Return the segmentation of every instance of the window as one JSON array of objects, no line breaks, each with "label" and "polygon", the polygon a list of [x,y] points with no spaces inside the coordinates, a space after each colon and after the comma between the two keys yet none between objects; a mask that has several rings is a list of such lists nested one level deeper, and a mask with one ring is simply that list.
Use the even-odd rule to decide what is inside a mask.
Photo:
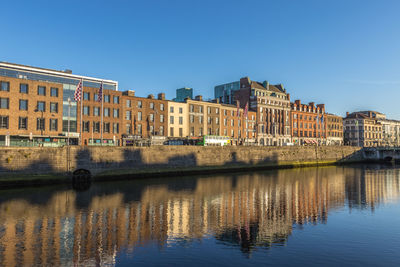
[{"label": "window", "polygon": [[227,126],[227,120],[228,119],[224,118],[224,126]]},{"label": "window", "polygon": [[132,115],[131,111],[126,111],[126,114],[125,119],[127,120],[131,120],[132,116]]},{"label": "window", "polygon": [[194,112],[194,107],[191,103],[190,108],[190,112]]},{"label": "window", "polygon": [[7,116],[0,116],[0,129],[8,129],[9,127],[9,117]]},{"label": "window", "polygon": [[104,102],[106,103],[110,103],[110,95],[104,95]]},{"label": "window", "polygon": [[164,104],[160,104],[160,110],[163,111],[164,111]]},{"label": "window", "polygon": [[179,113],[182,114],[183,112],[183,108],[181,107],[179,107]]},{"label": "window", "polygon": [[174,113],[174,107],[170,107],[170,113]]},{"label": "window", "polygon": [[7,82],[1,81],[0,84],[1,82],[0,90],[3,91],[8,91],[10,90],[10,86],[9,82]]},{"label": "window", "polygon": [[150,122],[154,122],[154,114],[149,114],[149,118]]},{"label": "window", "polygon": [[129,100],[126,100],[126,107],[131,107],[131,100],[127,99]]},{"label": "window", "polygon": [[37,111],[40,111],[45,112],[45,102],[41,101],[38,101],[37,104]]},{"label": "window", "polygon": [[28,88],[28,84],[20,84],[20,93],[24,93],[27,94],[29,89]]},{"label": "window", "polygon": [[110,108],[104,108],[104,117],[110,117]]},{"label": "window", "polygon": [[182,137],[183,137],[183,128],[179,128],[179,136]]},{"label": "window", "polygon": [[183,123],[183,117],[179,117],[179,124],[182,125]]},{"label": "window", "polygon": [[190,123],[194,123],[194,116],[192,115],[190,115]]},{"label": "window", "polygon": [[227,116],[227,110],[224,110],[224,116]]},{"label": "window", "polygon": [[174,117],[172,116],[170,116],[170,124],[174,124]]},{"label": "window", "polygon": [[113,133],[119,133],[119,123],[113,123]]},{"label": "window", "polygon": [[199,136],[202,136],[203,134],[203,128],[201,127],[199,132]]},{"label": "window", "polygon": [[149,104],[150,109],[154,109],[154,104],[155,103],[151,102]]},{"label": "window", "polygon": [[100,107],[93,107],[93,116],[99,116],[100,114]]},{"label": "window", "polygon": [[160,117],[160,122],[163,123],[164,121],[164,115],[161,114]]},{"label": "window", "polygon": [[149,130],[152,135],[154,135],[154,129],[153,125],[150,125],[150,129]]},{"label": "window", "polygon": [[142,135],[142,126],[140,123],[137,127],[138,134],[141,135]]},{"label": "window", "polygon": [[83,100],[85,100],[89,101],[90,99],[90,93],[88,92],[84,92],[83,96]]},{"label": "window", "polygon": [[83,132],[89,132],[90,130],[90,122],[88,121],[83,121]]},{"label": "window", "polygon": [[58,129],[58,119],[50,119],[50,131],[57,131]]},{"label": "window", "polygon": [[[99,102],[99,96],[96,92],[96,94],[94,94],[94,101]],[[100,100],[100,102],[101,102],[101,101]]]},{"label": "window", "polygon": [[58,97],[58,88],[54,88],[52,86],[51,90],[50,95],[52,97]]},{"label": "window", "polygon": [[194,134],[194,127],[191,127],[190,130],[190,136],[194,136],[195,132]]},{"label": "window", "polygon": [[90,107],[86,106],[83,106],[83,114],[89,116],[90,114]]},{"label": "window", "polygon": [[119,109],[113,109],[113,117],[115,118],[119,118]]},{"label": "window", "polygon": [[207,113],[210,114],[211,114],[211,107],[208,107],[207,109]]},{"label": "window", "polygon": [[162,126],[160,126],[160,135],[163,136],[164,134],[164,127]]},{"label": "window", "polygon": [[44,130],[45,128],[45,119],[43,118],[37,118],[37,130]]},{"label": "window", "polygon": [[203,116],[199,116],[199,123],[201,123],[202,125],[203,121]]},{"label": "window", "polygon": [[99,133],[100,131],[100,122],[93,122],[93,132]]},{"label": "window", "polygon": [[113,99],[113,103],[115,104],[119,104],[119,96],[114,96]]},{"label": "window", "polygon": [[8,109],[9,107],[9,98],[0,98],[0,108],[3,109]]},{"label": "window", "polygon": [[142,119],[142,112],[138,112],[138,121],[141,121]]},{"label": "window", "polygon": [[38,95],[42,95],[45,96],[46,94],[46,87],[42,86],[38,86],[38,90],[37,93]]},{"label": "window", "polygon": [[104,123],[103,132],[106,133],[110,133],[110,123],[106,122],[108,123]]},{"label": "window", "polygon": [[19,100],[19,110],[28,110],[28,100]]},{"label": "window", "polygon": [[131,134],[131,124],[126,124],[126,132],[127,134]]},{"label": "window", "polygon": [[172,127],[170,127],[170,136],[174,136],[174,128]]},{"label": "window", "polygon": [[50,112],[53,113],[58,113],[58,103],[50,103]]},{"label": "window", "polygon": [[199,109],[200,113],[203,113],[203,106],[200,106]]},{"label": "window", "polygon": [[212,122],[212,118],[210,117],[208,117],[208,124],[211,124]]},{"label": "window", "polygon": [[217,118],[219,117],[215,118],[215,122],[218,126],[219,124],[219,118]]},{"label": "window", "polygon": [[138,101],[138,108],[142,108],[142,101]]},{"label": "window", "polygon": [[18,128],[22,130],[26,130],[27,129],[28,119],[27,117],[19,117],[19,119]]},{"label": "window", "polygon": [[219,108],[216,108],[216,114],[219,114]]}]

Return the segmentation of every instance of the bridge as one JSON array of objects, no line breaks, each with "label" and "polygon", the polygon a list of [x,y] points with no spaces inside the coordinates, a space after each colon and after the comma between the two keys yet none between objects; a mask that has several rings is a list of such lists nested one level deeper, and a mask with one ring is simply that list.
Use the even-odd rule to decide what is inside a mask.
[{"label": "bridge", "polygon": [[400,147],[366,147],[364,148],[363,149],[363,156],[365,160],[378,161],[400,161]]}]

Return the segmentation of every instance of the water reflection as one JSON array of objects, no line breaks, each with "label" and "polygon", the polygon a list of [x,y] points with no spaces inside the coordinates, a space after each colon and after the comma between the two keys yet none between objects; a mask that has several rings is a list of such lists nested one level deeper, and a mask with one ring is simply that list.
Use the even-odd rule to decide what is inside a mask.
[{"label": "water reflection", "polygon": [[2,191],[0,198],[0,266],[47,265],[80,265],[84,266],[114,264],[117,253],[132,254],[138,247],[156,243],[160,248],[172,246],[184,246],[190,242],[212,236],[220,243],[240,250],[248,256],[255,247],[269,248],[283,245],[294,230],[305,224],[327,223],[330,211],[345,208],[354,209],[369,209],[373,212],[380,204],[399,200],[400,180],[400,169],[369,169],[362,166],[358,168],[327,167],[276,171],[272,172],[199,178],[186,178],[95,184],[86,192],[77,192],[71,189],[57,188],[46,188],[17,191]]}]

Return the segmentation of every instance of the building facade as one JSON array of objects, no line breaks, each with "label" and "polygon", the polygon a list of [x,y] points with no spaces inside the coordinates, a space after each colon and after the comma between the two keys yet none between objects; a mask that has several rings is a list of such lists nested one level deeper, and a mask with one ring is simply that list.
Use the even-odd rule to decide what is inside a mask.
[{"label": "building facade", "polygon": [[370,111],[361,111],[363,112],[346,113],[346,117],[343,119],[344,129],[344,143],[345,145],[365,147],[374,147],[383,145],[382,134],[382,125],[373,115],[374,113]]},{"label": "building facade", "polygon": [[234,96],[235,100],[239,101],[241,107],[245,108],[247,104],[249,109],[257,113],[256,125],[257,131],[257,143],[260,145],[279,146],[291,142],[290,121],[290,95],[287,93],[282,84],[278,85],[270,85],[269,82],[265,81],[263,83],[252,81],[247,77],[240,79],[240,90],[235,91]]},{"label": "building facade", "polygon": [[295,145],[326,145],[327,119],[325,113],[325,105],[321,104],[315,105],[315,103],[311,102],[308,104],[301,104],[301,100],[297,100],[291,104],[291,124],[292,140]]},{"label": "building facade", "polygon": [[189,88],[186,87],[182,88],[176,89],[176,98],[173,99],[173,101],[178,102],[184,102],[186,98],[193,99],[193,88]]},{"label": "building facade", "polygon": [[118,91],[118,82],[114,81],[72,74],[71,70],[60,71],[27,66],[10,63],[0,62],[0,81],[1,85],[0,96],[0,141],[3,145],[24,146],[56,146],[65,145],[68,139],[71,144],[81,144],[80,127],[78,124],[78,106],[76,101],[74,101],[74,93],[78,83],[83,80],[83,90],[98,89],[103,81],[104,90]]},{"label": "building facade", "polygon": [[168,128],[167,136],[170,137],[177,137],[181,138],[185,137],[185,138],[189,136],[188,130],[189,130],[188,124],[189,116],[188,108],[188,104],[184,102],[185,103],[176,102],[172,101],[168,101],[168,113],[167,117],[168,119],[168,123],[167,130]]},{"label": "building facade", "polygon": [[343,117],[328,113],[324,113],[326,114],[327,128],[326,135],[327,133],[327,145],[343,145]]}]

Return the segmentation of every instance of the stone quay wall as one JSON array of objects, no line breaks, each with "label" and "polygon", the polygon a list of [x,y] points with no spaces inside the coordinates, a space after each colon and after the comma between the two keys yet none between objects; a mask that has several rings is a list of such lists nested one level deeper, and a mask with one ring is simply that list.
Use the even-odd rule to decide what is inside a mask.
[{"label": "stone quay wall", "polygon": [[74,146],[59,148],[0,148],[0,176],[6,176],[10,174],[66,174],[77,169],[86,169],[95,175],[123,171],[129,171],[133,173],[141,171],[160,172],[167,170],[214,168],[234,169],[236,167],[261,167],[294,166],[324,164],[332,164],[342,162],[363,161],[363,154],[361,148],[344,146],[300,147],[241,147],[237,146],[223,147],[171,146],[135,147],[85,147]]}]

